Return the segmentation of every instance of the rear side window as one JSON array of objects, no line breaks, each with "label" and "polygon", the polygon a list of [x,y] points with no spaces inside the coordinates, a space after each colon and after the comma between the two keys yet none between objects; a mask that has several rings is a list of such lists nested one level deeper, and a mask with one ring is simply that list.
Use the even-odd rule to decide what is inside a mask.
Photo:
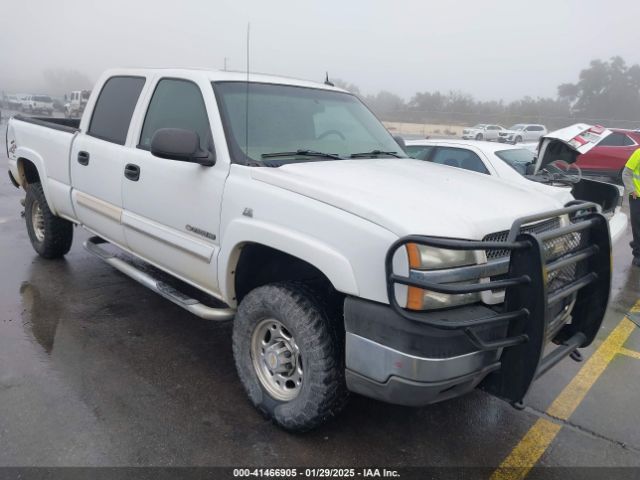
[{"label": "rear side window", "polygon": [[145,81],[142,77],[111,77],[104,85],[95,106],[88,132],[89,135],[111,142],[124,145],[132,115]]},{"label": "rear side window", "polygon": [[478,155],[469,150],[460,148],[439,147],[433,156],[432,161],[435,163],[451,166],[480,173],[489,174],[489,172]]},{"label": "rear side window", "polygon": [[433,146],[419,145],[409,145],[405,147],[405,151],[410,157],[421,160],[426,160],[430,152],[433,148]]},{"label": "rear side window", "polygon": [[614,132],[609,135],[602,140],[598,145],[601,146],[630,146],[636,143],[628,136],[624,134],[620,133],[616,133]]},{"label": "rear side window", "polygon": [[150,149],[153,136],[158,129],[167,128],[178,128],[193,131],[199,135],[201,147],[204,151],[212,150],[212,138],[206,109],[200,89],[197,85],[189,81],[176,79],[163,79],[158,83],[148,108],[141,134],[139,148]]}]

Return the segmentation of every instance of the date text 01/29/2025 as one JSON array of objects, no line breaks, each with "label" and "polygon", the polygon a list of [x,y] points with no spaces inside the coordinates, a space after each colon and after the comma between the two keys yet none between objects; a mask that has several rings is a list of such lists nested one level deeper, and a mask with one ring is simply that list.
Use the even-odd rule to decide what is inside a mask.
[{"label": "date text 01/29/2025", "polygon": [[264,478],[264,477],[271,478],[275,477],[292,478],[299,476],[309,478],[355,478],[359,477],[364,478],[396,478],[401,476],[397,470],[374,468],[363,468],[359,469],[351,468],[307,468],[303,469],[291,468],[240,468],[232,470],[235,478],[251,477]]}]

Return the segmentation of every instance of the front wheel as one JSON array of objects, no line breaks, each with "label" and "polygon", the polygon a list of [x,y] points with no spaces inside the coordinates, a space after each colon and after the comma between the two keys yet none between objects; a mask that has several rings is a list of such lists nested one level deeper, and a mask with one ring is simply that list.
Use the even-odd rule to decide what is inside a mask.
[{"label": "front wheel", "polygon": [[32,183],[27,186],[27,193],[25,203],[25,220],[30,241],[35,251],[44,258],[49,259],[59,258],[65,255],[70,249],[73,237],[73,224],[66,220],[55,216],[51,211],[47,203],[41,183]]},{"label": "front wheel", "polygon": [[283,428],[293,431],[305,431],[318,426],[337,414],[346,403],[347,393],[344,375],[344,337],[339,320],[331,316],[329,308],[323,304],[322,297],[304,285],[290,282],[284,282],[259,287],[247,294],[240,304],[234,321],[233,340],[233,353],[239,377],[253,405],[267,417]]},{"label": "front wheel", "polygon": [[478,142],[479,141],[483,140],[483,135],[481,134],[477,134],[475,138]]},{"label": "front wheel", "polygon": [[519,136],[515,138],[514,143],[515,144],[521,143],[522,141],[522,137]]}]

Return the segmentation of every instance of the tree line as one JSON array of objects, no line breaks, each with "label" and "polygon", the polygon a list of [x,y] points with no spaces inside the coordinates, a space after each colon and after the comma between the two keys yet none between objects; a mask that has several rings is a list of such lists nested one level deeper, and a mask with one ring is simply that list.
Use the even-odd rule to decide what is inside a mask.
[{"label": "tree line", "polygon": [[417,123],[456,124],[465,125],[487,122],[509,125],[515,123],[544,123],[549,128],[559,128],[571,123],[582,122],[622,128],[640,128],[640,65],[628,66],[621,57],[616,56],[607,61],[592,60],[589,66],[581,71],[576,83],[565,83],[558,86],[556,98],[533,98],[528,96],[512,102],[475,100],[472,95],[460,91],[438,92],[417,92],[407,101],[398,95],[386,90],[381,91],[376,94],[362,95],[358,86],[336,79],[335,84],[359,96],[382,120]]}]

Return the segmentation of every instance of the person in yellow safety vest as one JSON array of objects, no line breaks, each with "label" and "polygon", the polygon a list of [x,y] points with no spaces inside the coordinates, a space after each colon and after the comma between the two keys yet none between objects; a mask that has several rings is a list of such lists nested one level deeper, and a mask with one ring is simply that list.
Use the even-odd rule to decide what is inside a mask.
[{"label": "person in yellow safety vest", "polygon": [[630,221],[632,229],[633,240],[630,243],[634,258],[632,263],[636,266],[640,266],[640,147],[630,156],[623,170],[622,177],[626,193],[629,195],[630,215]]}]

